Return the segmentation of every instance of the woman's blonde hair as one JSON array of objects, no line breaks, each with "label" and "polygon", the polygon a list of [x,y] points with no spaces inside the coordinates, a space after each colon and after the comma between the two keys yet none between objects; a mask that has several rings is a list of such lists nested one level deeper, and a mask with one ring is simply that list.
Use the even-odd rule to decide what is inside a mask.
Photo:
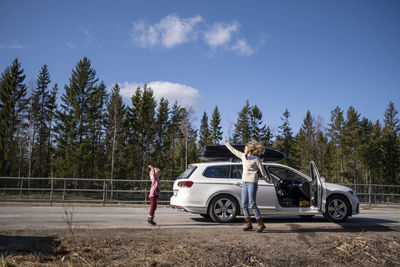
[{"label": "woman's blonde hair", "polygon": [[260,143],[255,140],[249,141],[246,145],[250,151],[251,154],[254,155],[259,156],[263,154],[265,150],[264,146]]}]

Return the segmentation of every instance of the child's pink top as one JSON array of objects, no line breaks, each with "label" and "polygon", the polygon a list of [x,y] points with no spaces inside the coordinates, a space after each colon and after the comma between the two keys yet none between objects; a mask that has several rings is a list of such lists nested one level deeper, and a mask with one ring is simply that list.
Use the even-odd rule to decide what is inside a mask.
[{"label": "child's pink top", "polygon": [[150,175],[152,182],[151,186],[150,193],[149,197],[158,196],[160,195],[161,189],[161,183],[159,178],[159,174],[156,174],[155,169],[153,168],[151,168]]}]

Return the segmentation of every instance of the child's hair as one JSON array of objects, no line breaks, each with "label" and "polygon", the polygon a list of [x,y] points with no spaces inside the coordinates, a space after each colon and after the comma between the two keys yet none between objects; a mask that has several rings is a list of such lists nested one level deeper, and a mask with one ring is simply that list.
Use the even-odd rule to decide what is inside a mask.
[{"label": "child's hair", "polygon": [[263,154],[265,150],[264,146],[255,140],[249,141],[246,145],[250,151],[250,153],[254,155],[259,156]]}]

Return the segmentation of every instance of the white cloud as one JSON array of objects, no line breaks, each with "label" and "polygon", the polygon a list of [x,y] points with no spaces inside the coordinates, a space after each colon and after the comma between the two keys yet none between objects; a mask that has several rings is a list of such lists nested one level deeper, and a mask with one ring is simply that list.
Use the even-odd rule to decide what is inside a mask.
[{"label": "white cloud", "polygon": [[254,49],[250,46],[249,46],[245,40],[241,39],[239,39],[231,48],[231,50],[235,52],[240,55],[246,56],[250,56],[250,55],[254,54]]},{"label": "white cloud", "polygon": [[[200,95],[199,90],[196,89],[187,85],[165,81],[154,81],[147,84],[147,86],[153,90],[155,98],[158,100],[162,98],[167,99],[172,105],[176,101],[180,106],[187,107],[191,107],[195,109],[200,107],[201,96]],[[126,98],[130,99],[135,92],[138,87],[143,88],[143,84],[135,83],[131,83],[125,82],[120,84],[121,89],[120,94]]]},{"label": "white cloud", "polygon": [[131,33],[131,42],[144,48],[162,47],[169,49],[185,43],[197,41],[199,36],[202,35],[202,40],[211,48],[213,53],[218,51],[224,51],[233,52],[241,56],[249,56],[255,54],[255,49],[249,45],[245,39],[239,39],[237,36],[241,27],[240,22],[234,21],[228,23],[222,22],[216,22],[209,26],[200,15],[188,18],[181,18],[175,15],[168,15],[155,24],[150,25],[142,21],[136,21],[132,23]]},{"label": "white cloud", "polygon": [[24,49],[27,47],[23,45],[22,45],[17,42],[13,42],[15,43],[7,44],[0,43],[0,49]]},{"label": "white cloud", "polygon": [[231,41],[233,35],[237,32],[239,28],[239,24],[238,23],[234,21],[233,23],[227,24],[221,22],[219,23],[214,23],[212,27],[208,30],[204,32],[204,38],[207,44],[211,46],[212,47],[216,47],[227,44]]},{"label": "white cloud", "polygon": [[75,44],[71,43],[73,42],[68,41],[67,43],[66,41],[66,45],[70,48],[72,49],[76,47]]},{"label": "white cloud", "polygon": [[195,30],[195,26],[204,20],[201,16],[197,16],[185,19],[182,19],[174,15],[170,15],[160,20],[159,23],[152,25],[146,25],[144,21],[133,22],[131,34],[132,40],[135,43],[143,47],[148,47],[161,46],[167,48],[172,48],[176,46],[190,41],[196,39],[197,35],[197,31]]},{"label": "white cloud", "polygon": [[88,45],[91,44],[93,40],[92,35],[86,28],[82,27],[80,29],[83,34],[84,32],[84,34],[86,38],[84,44],[85,44],[85,48],[86,47],[90,46]]}]

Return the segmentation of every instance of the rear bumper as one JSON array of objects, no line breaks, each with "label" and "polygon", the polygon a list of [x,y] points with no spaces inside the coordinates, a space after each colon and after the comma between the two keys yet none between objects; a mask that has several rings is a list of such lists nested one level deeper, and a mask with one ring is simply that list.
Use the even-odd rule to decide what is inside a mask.
[{"label": "rear bumper", "polygon": [[195,205],[201,203],[201,201],[196,202],[194,203],[191,198],[184,194],[182,194],[178,196],[172,196],[170,199],[170,206],[174,209],[187,212],[198,214],[207,214],[207,209],[208,208],[203,205]]},{"label": "rear bumper", "polygon": [[196,207],[184,206],[171,204],[171,207],[176,210],[181,211],[192,213],[199,214],[207,214],[207,208],[203,207]]},{"label": "rear bumper", "polygon": [[171,205],[173,209],[175,209],[179,211],[183,211],[191,213],[200,214],[207,214],[207,208],[199,207],[189,207],[177,206]]}]

